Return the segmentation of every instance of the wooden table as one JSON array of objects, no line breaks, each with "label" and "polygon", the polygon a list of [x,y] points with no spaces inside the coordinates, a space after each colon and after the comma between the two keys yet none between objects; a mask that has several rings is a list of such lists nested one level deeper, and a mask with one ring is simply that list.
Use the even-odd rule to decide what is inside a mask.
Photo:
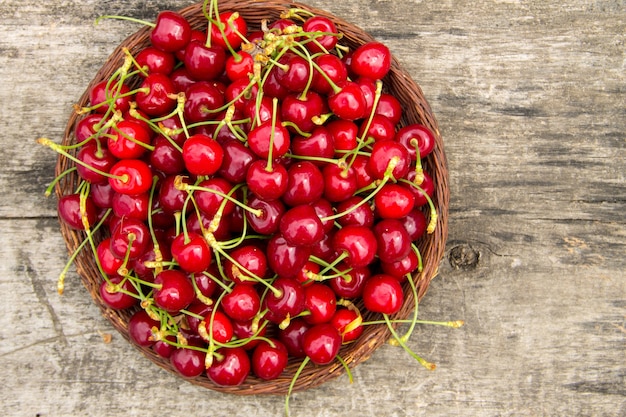
[{"label": "wooden table", "polygon": [[[433,373],[422,368],[400,348],[386,345],[355,370],[352,386],[345,377],[292,397],[291,408],[294,416],[506,416],[626,416],[626,278],[625,269],[626,149],[626,7],[623,1],[551,0],[424,1],[420,0],[308,0],[309,5],[328,10],[356,24],[386,43],[423,89],[437,115],[445,142],[451,177],[450,235],[440,272],[419,308],[422,320],[463,319],[467,324],[461,329],[420,326],[408,345],[439,366]],[[52,179],[55,155],[33,142],[42,135],[59,141],[72,105],[113,48],[138,25],[111,20],[94,27],[93,20],[101,14],[120,14],[153,20],[160,7],[181,8],[190,2],[4,0],[0,4],[0,130],[2,137],[0,188],[4,199],[0,207],[0,370],[0,414],[11,416],[227,416],[282,416],[283,397],[233,397],[198,388],[155,367],[110,328],[72,270],[63,297],[56,294],[56,279],[68,257],[58,229],[54,200],[44,198],[43,191]],[[102,336],[110,332],[113,338],[107,345]]]}]

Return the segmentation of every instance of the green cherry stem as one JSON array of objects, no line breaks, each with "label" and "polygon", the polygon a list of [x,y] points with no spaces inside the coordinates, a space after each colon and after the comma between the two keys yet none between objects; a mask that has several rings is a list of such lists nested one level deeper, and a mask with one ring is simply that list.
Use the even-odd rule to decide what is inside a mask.
[{"label": "green cherry stem", "polygon": [[418,185],[411,181],[406,179],[399,179],[398,181],[405,183],[419,190],[426,199],[429,205],[430,211],[430,218],[429,223],[427,227],[427,233],[429,234],[433,233],[436,227],[438,216],[437,211],[432,200],[428,194]]},{"label": "green cherry stem", "polygon": [[434,370],[436,367],[436,365],[427,361],[421,357],[411,350],[397,333],[393,327],[393,325],[388,315],[383,313],[383,317],[385,322],[393,336],[400,346],[423,366],[429,370]]}]

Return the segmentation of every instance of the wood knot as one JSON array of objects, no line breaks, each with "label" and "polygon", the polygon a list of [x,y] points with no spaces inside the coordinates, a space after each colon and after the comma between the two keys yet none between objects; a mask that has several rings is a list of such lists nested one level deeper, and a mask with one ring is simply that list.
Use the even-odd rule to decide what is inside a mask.
[{"label": "wood knot", "polygon": [[454,269],[460,269],[467,270],[476,268],[478,264],[480,257],[480,252],[467,243],[463,243],[455,246],[450,250],[448,258],[451,265]]}]

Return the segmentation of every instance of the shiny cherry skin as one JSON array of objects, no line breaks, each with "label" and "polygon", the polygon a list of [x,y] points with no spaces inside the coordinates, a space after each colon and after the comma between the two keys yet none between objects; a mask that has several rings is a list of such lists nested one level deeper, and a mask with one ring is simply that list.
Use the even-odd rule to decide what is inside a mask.
[{"label": "shiny cherry skin", "polygon": [[271,380],[275,379],[282,374],[288,363],[289,355],[287,349],[283,343],[275,338],[261,341],[254,350],[251,357],[252,372],[259,378],[265,380]]},{"label": "shiny cherry skin", "polygon": [[296,277],[310,256],[311,250],[310,246],[298,246],[290,245],[281,234],[275,234],[269,241],[267,247],[267,252],[268,264],[273,271],[281,277],[290,278]]},{"label": "shiny cherry skin", "polygon": [[382,262],[380,263],[382,272],[386,274],[391,275],[398,279],[402,281],[407,278],[407,274],[411,274],[417,270],[419,266],[419,260],[415,252],[411,250],[407,256],[395,262],[390,263]]},{"label": "shiny cherry skin", "polygon": [[[302,28],[304,32],[317,32],[338,34],[338,31],[333,21],[327,17],[317,15],[309,17],[303,24]],[[336,45],[339,38],[338,36],[334,36],[330,34],[326,34],[315,37],[315,42],[307,42],[305,45],[309,51],[313,53],[324,52],[330,52]]]},{"label": "shiny cherry skin", "polygon": [[345,253],[347,256],[344,262],[353,267],[361,267],[369,265],[375,258],[377,250],[377,243],[376,238],[372,230],[366,227],[353,225],[348,225],[338,230],[334,235],[332,241],[332,246],[338,255]]},{"label": "shiny cherry skin", "polygon": [[154,169],[159,171],[166,175],[172,175],[181,173],[185,168],[183,157],[181,152],[177,148],[173,146],[171,142],[163,136],[159,135],[154,140],[152,145],[154,148],[152,152],[150,152],[149,159],[150,163]]},{"label": "shiny cherry skin", "polygon": [[[291,152],[295,155],[306,157],[333,158],[335,152],[334,145],[334,141],[332,136],[327,128],[323,126],[315,126],[308,136],[296,136],[292,138],[291,145]],[[323,163],[312,160],[310,161],[316,164],[321,164]]]},{"label": "shiny cherry skin", "polygon": [[72,229],[79,230],[84,230],[83,215],[87,221],[87,224],[91,227],[96,223],[97,217],[96,207],[91,199],[88,195],[85,200],[85,208],[84,212],[81,211],[79,194],[70,194],[60,197],[57,203],[57,211],[61,220]]},{"label": "shiny cherry skin", "polygon": [[280,220],[279,228],[280,232],[289,245],[298,246],[306,246],[313,245],[320,241],[324,235],[324,227],[314,208],[311,205],[306,204],[296,206],[287,210]]},{"label": "shiny cherry skin", "polygon": [[107,147],[102,146],[98,146],[94,143],[88,143],[88,144],[81,146],[77,153],[76,157],[84,163],[82,164],[76,164],[77,173],[84,180],[93,184],[107,182],[107,177],[87,167],[89,167],[94,168],[101,172],[108,173],[113,165],[119,160],[109,151]]},{"label": "shiny cherry skin", "polygon": [[379,114],[384,116],[388,118],[396,126],[400,121],[403,113],[402,109],[402,105],[396,97],[391,94],[387,93],[382,93],[379,98],[378,105],[375,110],[375,114]]},{"label": "shiny cherry skin", "polygon": [[398,161],[391,173],[394,179],[399,179],[405,177],[409,171],[411,166],[411,161],[407,150],[402,144],[392,141],[377,142],[373,145],[370,158],[368,164],[368,170],[375,179],[383,179],[392,160]]},{"label": "shiny cherry skin", "polygon": [[191,38],[192,30],[190,24],[183,16],[176,12],[170,11],[162,11],[157,16],[155,25],[150,34],[150,39],[151,43],[154,47],[163,51],[173,53],[185,47]]},{"label": "shiny cherry skin", "polygon": [[[369,138],[373,139],[377,142],[384,141],[390,141],[394,140],[395,134],[395,125],[388,117],[378,114],[374,114],[370,122],[369,123],[365,122],[362,123],[359,132],[359,137],[364,138]],[[367,132],[365,131],[365,127],[367,127]]]},{"label": "shiny cherry skin", "polygon": [[287,189],[288,183],[288,177],[287,170],[283,164],[279,163],[273,163],[270,168],[265,160],[255,160],[250,166],[246,174],[246,182],[250,191],[262,199],[269,201],[278,199],[284,194]]},{"label": "shiny cherry skin", "polygon": [[194,196],[199,210],[209,218],[213,218],[218,212],[221,209],[222,216],[228,216],[234,211],[235,205],[232,201],[228,200],[225,202],[222,209],[222,204],[226,198],[223,196],[232,194],[233,185],[225,179],[216,176],[203,181],[197,185],[203,189],[194,192]]},{"label": "shiny cherry skin", "polygon": [[218,171],[218,175],[234,184],[243,182],[246,178],[248,169],[253,162],[259,158],[252,152],[250,148],[246,146],[239,141],[234,139],[230,139],[222,142],[222,147],[224,154],[222,164]]},{"label": "shiny cherry skin", "polygon": [[253,73],[254,59],[248,52],[242,51],[238,51],[238,55],[231,55],[227,57],[225,65],[225,72],[230,81],[234,81],[242,78],[248,80],[249,75]]},{"label": "shiny cherry skin", "polygon": [[410,182],[415,184],[417,186],[410,186],[408,187],[412,192],[414,196],[414,203],[415,207],[420,207],[428,204],[428,200],[426,196],[430,197],[432,200],[435,190],[435,184],[432,178],[429,173],[423,170],[423,178],[421,184],[416,184],[416,174],[415,170],[410,170],[406,177]]},{"label": "shiny cherry skin", "polygon": [[165,75],[170,75],[174,69],[176,62],[174,54],[160,50],[152,46],[148,46],[139,51],[135,56],[135,60],[140,68],[144,68],[147,72],[149,74],[157,73]]},{"label": "shiny cherry skin", "polygon": [[280,219],[287,209],[281,200],[277,200],[267,201],[250,194],[247,204],[249,207],[261,211],[260,215],[251,212],[246,210],[245,216],[250,226],[255,232],[266,235],[271,235],[278,231]]},{"label": "shiny cherry skin", "polygon": [[[114,276],[109,279],[109,282],[103,281],[99,287],[99,294],[106,305],[111,308],[117,310],[121,310],[129,308],[137,304],[139,299],[138,296],[133,296],[127,293],[136,294],[136,290],[133,286],[130,280],[125,280],[122,284],[123,277],[118,276]],[[121,284],[120,288],[126,292],[124,292],[115,290],[115,286]]]},{"label": "shiny cherry skin", "polygon": [[303,317],[305,321],[312,325],[322,323],[329,322],[336,311],[337,305],[337,300],[334,292],[328,285],[321,283],[313,283],[305,288],[305,309],[309,314]]},{"label": "shiny cherry skin", "polygon": [[184,273],[178,270],[172,269],[164,270],[156,275],[154,283],[160,287],[154,290],[154,303],[160,308],[170,313],[177,313],[189,305],[195,299],[195,292],[190,278]]},{"label": "shiny cherry skin", "polygon": [[264,317],[268,320],[274,323],[280,323],[284,320],[291,317],[295,317],[303,311],[305,307],[305,297],[304,288],[294,279],[279,276],[272,284],[273,288],[279,291],[281,295],[278,295],[273,292],[268,292],[263,301],[263,307],[268,310]]},{"label": "shiny cherry skin", "polygon": [[215,351],[219,356],[215,357],[212,364],[206,371],[207,376],[216,384],[222,386],[239,386],[245,381],[249,374],[251,369],[250,359],[245,349],[239,347],[234,348],[222,348]]},{"label": "shiny cherry skin", "polygon": [[345,167],[335,164],[329,164],[324,167],[322,172],[324,179],[324,198],[331,202],[335,203],[343,201],[353,196],[353,195],[357,190],[357,180],[355,171],[350,167]]},{"label": "shiny cherry skin", "polygon": [[331,93],[328,97],[328,105],[331,112],[335,114],[339,118],[352,121],[362,118],[366,115],[367,105],[365,97],[359,85],[354,82],[348,81],[338,91]]},{"label": "shiny cherry skin", "polygon": [[199,376],[205,371],[205,363],[206,353],[201,350],[193,349],[189,347],[181,347],[172,352],[169,359],[174,369],[184,378],[194,378]]},{"label": "shiny cherry skin", "polygon": [[217,23],[211,25],[211,30],[210,34],[212,43],[220,46],[226,50],[229,46],[236,51],[242,45],[242,37],[246,37],[248,32],[248,28],[246,20],[239,13],[231,11],[226,11],[219,14],[219,22],[223,25],[221,30]]},{"label": "shiny cherry skin", "polygon": [[188,87],[185,93],[186,97],[184,109],[184,114],[185,120],[189,123],[195,123],[213,119],[217,116],[217,111],[224,103],[224,96],[217,86],[210,82],[206,81],[199,81]]},{"label": "shiny cherry skin", "polygon": [[120,82],[107,86],[109,80],[103,80],[92,87],[89,92],[89,102],[94,112],[102,114],[107,113],[111,107],[111,103],[113,107],[112,111],[118,110],[123,113],[124,113],[130,108],[131,96],[126,94],[130,92],[130,88],[125,84],[119,85]]},{"label": "shiny cherry skin", "polygon": [[111,238],[107,237],[100,242],[97,247],[96,251],[96,255],[101,266],[104,272],[108,275],[115,275],[118,273],[118,269],[124,264],[123,260],[115,256],[111,251],[110,246],[110,242]]},{"label": "shiny cherry skin", "polygon": [[425,233],[427,228],[428,222],[425,215],[419,208],[415,208],[406,216],[400,220],[403,224],[403,226],[408,233],[412,241],[415,241],[421,237]]},{"label": "shiny cherry skin", "polygon": [[343,272],[342,275],[333,278],[328,281],[330,286],[338,297],[349,299],[353,299],[361,297],[364,285],[367,280],[371,275],[369,267],[349,268],[344,264],[341,264],[338,269]]},{"label": "shiny cherry skin", "polygon": [[259,311],[261,303],[260,297],[255,287],[250,285],[238,284],[232,288],[230,293],[227,294],[223,297],[220,305],[227,316],[234,320],[241,321],[247,321],[253,319]]},{"label": "shiny cherry skin", "polygon": [[397,262],[408,256],[411,251],[411,240],[409,235],[400,220],[394,219],[383,219],[374,226],[374,230],[377,240],[377,255],[382,262],[391,263]]},{"label": "shiny cherry skin", "polygon": [[385,219],[401,219],[410,213],[413,209],[415,205],[415,200],[414,195],[408,186],[406,186],[394,183],[386,183],[374,197],[374,204],[377,215]]},{"label": "shiny cherry skin", "polygon": [[385,274],[377,274],[368,279],[364,286],[362,296],[365,308],[373,312],[388,314],[389,315],[397,313],[402,307],[404,300],[404,294],[399,280],[392,276]]},{"label": "shiny cherry skin", "polygon": [[[182,211],[188,195],[185,190],[181,190],[176,187],[176,175],[170,175],[161,180],[159,188],[158,200],[161,208],[168,213],[174,213]],[[182,181],[187,184],[190,180],[186,178]]]},{"label": "shiny cherry skin", "polygon": [[[317,125],[314,121],[314,117],[318,117],[327,112],[327,107],[324,101],[320,95],[313,91],[308,91],[304,97],[300,94],[290,94],[284,98],[281,107],[281,117],[283,121],[294,123],[301,132],[309,132],[314,129]],[[294,130],[291,126],[290,130]]]},{"label": "shiny cherry skin", "polygon": [[157,73],[152,73],[147,76],[141,84],[140,89],[135,96],[135,100],[139,109],[149,116],[157,117],[169,114],[176,106],[177,102],[175,96],[176,90],[174,85],[168,75]]},{"label": "shiny cherry skin", "polygon": [[114,135],[109,137],[107,146],[110,152],[116,157],[120,159],[136,159],[141,158],[147,152],[147,148],[141,145],[150,145],[152,133],[142,125],[136,122],[127,120],[122,120],[113,128]]},{"label": "shiny cherry skin", "polygon": [[[345,63],[340,58],[333,54],[322,54],[315,57],[313,60],[317,66],[313,75],[312,86],[313,90],[321,94],[329,94],[332,90],[331,85],[326,78],[327,77],[336,85],[341,85],[347,81],[348,73]],[[321,73],[325,74],[325,78]]]},{"label": "shiny cherry skin", "polygon": [[112,202],[112,209],[115,214],[120,217],[133,218],[144,221],[148,220],[150,205],[150,198],[149,193],[137,194],[136,195],[120,194],[116,193],[113,197]]},{"label": "shiny cherry skin", "polygon": [[248,145],[258,158],[267,159],[270,154],[270,148],[272,152],[272,158],[278,158],[284,155],[289,150],[290,144],[290,135],[287,129],[280,124],[273,126],[271,121],[266,121],[257,127],[251,130],[248,135]]},{"label": "shiny cherry skin", "polygon": [[303,347],[303,335],[311,326],[301,318],[293,318],[287,327],[279,330],[278,335],[279,340],[285,345],[290,356],[297,358],[302,358],[306,356]]},{"label": "shiny cherry skin", "polygon": [[108,181],[115,192],[126,194],[139,194],[148,192],[152,186],[152,171],[148,164],[142,160],[136,159],[124,159],[119,161],[113,166],[109,172],[112,176]]},{"label": "shiny cherry skin", "polygon": [[365,326],[359,325],[353,328],[347,328],[350,326],[354,326],[353,323],[355,323],[359,316],[354,310],[343,308],[339,308],[335,313],[329,322],[338,330],[342,337],[342,342],[345,343],[353,341],[359,338],[363,332]]},{"label": "shiny cherry skin", "polygon": [[207,314],[204,320],[199,324],[204,326],[204,329],[200,328],[199,334],[205,342],[215,341],[215,342],[224,344],[229,342],[233,338],[234,332],[231,319],[222,310],[214,310]]},{"label": "shiny cherry skin", "polygon": [[433,151],[435,143],[435,137],[431,130],[425,126],[420,124],[412,124],[402,128],[395,134],[394,141],[403,144],[407,149],[412,160],[414,161],[418,158],[425,158]]},{"label": "shiny cherry skin", "polygon": [[220,168],[222,164],[224,156],[224,152],[220,144],[210,137],[202,134],[195,134],[188,138],[185,142],[182,149],[182,154],[185,166],[188,172],[197,176],[209,176],[215,174]]},{"label": "shiny cherry skin", "polygon": [[290,91],[298,93],[302,92],[307,85],[309,79],[310,69],[310,65],[305,58],[292,53],[286,53],[279,60],[279,66],[276,73],[276,80]]},{"label": "shiny cherry skin", "polygon": [[390,49],[381,42],[372,41],[359,46],[354,52],[351,57],[350,70],[358,75],[370,78],[376,80],[382,79],[390,71],[392,59]]},{"label": "shiny cherry skin", "polygon": [[158,330],[161,323],[151,318],[146,311],[142,309],[135,312],[128,321],[128,331],[130,339],[139,346],[144,347],[148,347],[154,345],[153,329],[155,326]]},{"label": "shiny cherry skin", "polygon": [[348,213],[336,219],[338,223],[343,226],[352,225],[356,225],[368,227],[372,227],[374,223],[374,212],[368,203],[363,203],[364,198],[360,196],[352,196],[342,201],[337,204],[337,213]]},{"label": "shiny cherry skin", "polygon": [[204,237],[196,233],[188,232],[187,234],[181,233],[175,237],[171,244],[171,251],[173,259],[177,262],[181,269],[191,274],[199,273],[205,271],[209,266],[212,260],[212,254],[211,249]]},{"label": "shiny cherry skin", "polygon": [[110,245],[111,252],[118,258],[123,259],[128,255],[128,259],[133,260],[143,255],[148,248],[151,240],[150,232],[147,226],[143,221],[131,218],[122,218],[112,231]]},{"label": "shiny cherry skin", "polygon": [[[257,283],[259,279],[264,279],[268,271],[268,264],[265,252],[260,247],[253,244],[239,246],[231,251],[229,255],[231,259],[227,259],[224,263],[224,272],[227,278],[236,283],[236,287],[240,285],[252,286]],[[237,320],[246,320],[248,319],[234,318]]]},{"label": "shiny cherry skin", "polygon": [[294,163],[288,170],[288,187],[282,198],[285,203],[290,206],[313,203],[323,196],[324,188],[324,178],[319,168],[311,162],[307,161]]},{"label": "shiny cherry skin", "polygon": [[331,363],[336,357],[342,345],[342,338],[338,330],[330,323],[321,323],[313,326],[304,333],[303,338],[303,350],[313,363],[319,365],[325,365]]}]

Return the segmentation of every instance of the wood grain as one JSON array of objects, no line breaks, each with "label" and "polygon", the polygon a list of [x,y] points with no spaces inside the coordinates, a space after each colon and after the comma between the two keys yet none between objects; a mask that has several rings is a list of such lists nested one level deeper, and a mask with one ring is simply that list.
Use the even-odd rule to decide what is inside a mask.
[{"label": "wood grain", "polygon": [[[423,369],[399,347],[384,346],[355,371],[353,385],[344,377],[291,398],[293,416],[342,416],[352,412],[365,416],[626,416],[626,278],[625,274],[626,144],[626,3],[618,0],[499,0],[459,1],[383,0],[305,1],[357,24],[387,44],[421,86],[438,117],[450,165],[451,181],[450,234],[444,261],[420,308],[421,319],[464,319],[467,326],[456,330],[431,326],[419,327],[409,346],[439,366],[433,373]],[[10,416],[283,415],[283,397],[233,397],[197,388],[154,367],[114,332],[110,344],[102,337],[112,331],[72,272],[65,295],[59,298],[54,287],[67,256],[58,229],[54,201],[43,197],[43,191],[52,178],[55,155],[33,143],[40,135],[59,140],[71,107],[113,48],[138,27],[128,22],[106,21],[94,26],[95,17],[107,13],[153,19],[158,10],[183,8],[189,1],[56,1],[6,0],[0,3],[0,128],[3,150],[0,154],[0,228],[0,367],[5,371],[0,390],[0,412]]]}]

